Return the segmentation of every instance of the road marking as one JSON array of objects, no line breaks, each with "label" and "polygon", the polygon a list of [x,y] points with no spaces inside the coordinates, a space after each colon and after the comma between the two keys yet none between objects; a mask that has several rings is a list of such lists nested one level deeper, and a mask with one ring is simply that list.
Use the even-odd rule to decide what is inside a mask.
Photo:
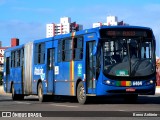
[{"label": "road marking", "polygon": [[77,106],[73,106],[60,104],[50,104],[54,106],[67,107],[79,107]]},{"label": "road marking", "polygon": [[125,110],[117,110],[120,111],[127,111]]},{"label": "road marking", "polygon": [[14,101],[15,103],[22,104],[32,104],[27,102],[26,102]]}]

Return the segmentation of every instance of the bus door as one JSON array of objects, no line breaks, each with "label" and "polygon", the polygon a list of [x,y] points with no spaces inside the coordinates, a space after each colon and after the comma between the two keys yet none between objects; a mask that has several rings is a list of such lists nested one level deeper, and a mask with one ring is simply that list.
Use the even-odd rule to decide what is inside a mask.
[{"label": "bus door", "polygon": [[48,76],[47,74],[47,78],[48,82],[47,80],[48,84],[47,82],[48,86],[48,93],[54,93],[54,73],[55,59],[55,49],[53,48],[51,48],[47,50],[47,62],[48,60],[47,65],[47,69],[48,73],[47,71]]},{"label": "bus door", "polygon": [[95,91],[96,87],[96,56],[93,55],[93,50],[95,46],[96,41],[95,43],[95,41],[90,41],[86,43],[86,74],[87,88],[87,93],[90,94],[95,94],[96,90]]},{"label": "bus door", "polygon": [[6,82],[5,80],[6,84],[6,91],[9,92],[10,90],[8,86],[9,84],[10,70],[10,57],[6,57]]}]

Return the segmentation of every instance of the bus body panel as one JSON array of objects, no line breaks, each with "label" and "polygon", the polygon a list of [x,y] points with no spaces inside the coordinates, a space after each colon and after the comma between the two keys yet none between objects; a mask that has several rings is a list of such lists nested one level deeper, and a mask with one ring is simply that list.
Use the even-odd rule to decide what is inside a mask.
[{"label": "bus body panel", "polygon": [[[154,95],[155,93],[155,84],[148,85],[147,83],[151,80],[156,81],[155,77],[148,78],[147,80],[144,79],[143,81],[142,79],[136,80],[138,79],[134,80],[128,82],[131,82],[132,85],[130,86],[116,86],[116,82],[119,80],[116,80],[110,79],[106,77],[101,73],[101,74],[98,81],[97,85],[97,89],[96,94],[98,96],[116,95],[134,94],[149,95]],[[108,85],[103,82],[106,80],[110,80],[115,83],[113,84],[115,85]],[[133,85],[133,82],[137,82],[135,81],[139,82],[142,81],[142,85],[138,84]],[[132,88],[136,90],[134,91],[128,91],[127,93],[126,89],[128,88]]]},{"label": "bus body panel", "polygon": [[16,67],[18,68],[12,68],[10,72],[10,78],[14,85],[15,93],[18,94],[23,94],[23,90],[22,85],[23,84],[22,81],[22,68],[20,67]]},{"label": "bus body panel", "polygon": [[5,50],[4,57],[4,77],[3,75],[4,83],[3,81],[4,87],[4,91],[8,93],[12,92],[11,89],[12,85],[14,84],[16,94],[23,94],[23,88],[22,73],[22,68],[20,67],[15,67],[17,68],[12,67],[13,62],[12,64],[11,52],[17,49],[19,49],[17,50],[23,49],[24,45],[19,45],[21,46],[17,46],[14,48],[9,48]]}]

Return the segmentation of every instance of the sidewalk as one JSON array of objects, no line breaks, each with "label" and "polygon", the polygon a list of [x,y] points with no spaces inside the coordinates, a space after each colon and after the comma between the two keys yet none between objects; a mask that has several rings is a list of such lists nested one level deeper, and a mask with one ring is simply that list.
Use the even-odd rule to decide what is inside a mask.
[{"label": "sidewalk", "polygon": [[156,93],[160,93],[160,86],[157,86],[156,89]]},{"label": "sidewalk", "polygon": [[3,86],[0,86],[0,94],[4,94]]},{"label": "sidewalk", "polygon": [[11,93],[5,93],[3,89],[3,87],[4,86],[0,85],[0,95],[11,95]]}]

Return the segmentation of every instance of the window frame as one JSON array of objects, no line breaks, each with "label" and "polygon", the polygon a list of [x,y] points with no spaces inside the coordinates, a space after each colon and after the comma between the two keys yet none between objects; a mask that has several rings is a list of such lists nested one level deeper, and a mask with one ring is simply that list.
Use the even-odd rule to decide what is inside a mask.
[{"label": "window frame", "polygon": [[35,46],[35,57],[34,64],[44,64],[45,62],[45,43],[44,42],[42,43],[37,43]]}]

